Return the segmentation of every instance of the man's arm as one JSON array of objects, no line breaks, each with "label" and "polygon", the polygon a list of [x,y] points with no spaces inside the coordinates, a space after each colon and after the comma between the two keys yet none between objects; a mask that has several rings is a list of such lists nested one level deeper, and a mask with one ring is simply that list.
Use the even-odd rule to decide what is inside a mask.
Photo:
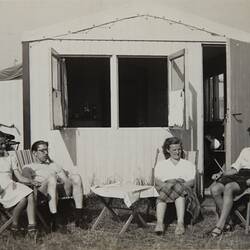
[{"label": "man's arm", "polygon": [[18,181],[25,184],[32,184],[33,182],[33,180],[29,178],[23,176],[21,172],[17,169],[15,169],[14,172],[14,174]]}]

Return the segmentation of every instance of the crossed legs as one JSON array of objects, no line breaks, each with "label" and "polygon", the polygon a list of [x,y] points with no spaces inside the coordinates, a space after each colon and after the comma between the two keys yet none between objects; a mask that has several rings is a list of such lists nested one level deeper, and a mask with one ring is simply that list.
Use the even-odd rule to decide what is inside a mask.
[{"label": "crossed legs", "polygon": [[230,213],[233,206],[233,202],[234,196],[240,191],[240,187],[236,182],[232,182],[225,185],[221,184],[222,183],[217,183],[211,187],[211,193],[216,204],[216,205],[220,212],[219,219],[216,224],[216,228],[214,228],[222,231],[224,228],[229,218]]}]

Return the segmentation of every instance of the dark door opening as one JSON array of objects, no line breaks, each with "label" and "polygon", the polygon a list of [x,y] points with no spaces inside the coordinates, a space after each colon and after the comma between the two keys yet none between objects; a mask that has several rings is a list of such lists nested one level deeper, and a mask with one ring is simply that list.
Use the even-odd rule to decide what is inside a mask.
[{"label": "dark door opening", "polygon": [[223,167],[225,160],[225,149],[224,145],[225,127],[224,121],[226,110],[226,100],[227,102],[226,93],[226,49],[225,45],[203,45],[203,82],[204,104],[204,187],[208,189],[212,182],[211,178],[213,174],[219,172],[221,167]]}]

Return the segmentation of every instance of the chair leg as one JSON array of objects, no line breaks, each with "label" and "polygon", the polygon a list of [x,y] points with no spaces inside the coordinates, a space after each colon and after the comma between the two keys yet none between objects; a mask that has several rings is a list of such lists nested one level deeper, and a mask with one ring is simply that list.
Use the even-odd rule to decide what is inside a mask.
[{"label": "chair leg", "polygon": [[245,232],[247,235],[249,230],[249,226],[250,220],[249,222],[250,218],[250,201],[248,201],[247,206],[246,223]]},{"label": "chair leg", "polygon": [[11,218],[10,218],[4,223],[5,224],[1,226],[0,230],[0,234],[7,228],[9,227],[9,224],[10,226],[13,220],[12,216]]}]

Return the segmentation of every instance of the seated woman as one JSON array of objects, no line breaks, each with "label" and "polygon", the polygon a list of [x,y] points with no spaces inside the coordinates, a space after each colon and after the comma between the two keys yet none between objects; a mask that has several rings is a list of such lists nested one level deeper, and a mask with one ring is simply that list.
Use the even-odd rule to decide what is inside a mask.
[{"label": "seated woman", "polygon": [[196,209],[194,212],[197,218],[199,214],[199,203],[196,196],[193,192],[191,188],[194,184],[195,174],[196,170],[194,164],[186,160],[181,158],[183,154],[182,142],[179,138],[175,137],[171,137],[166,139],[162,147],[164,155],[166,159],[162,161],[158,162],[155,168],[155,180],[156,188],[159,193],[159,197],[157,199],[156,208],[157,224],[155,230],[156,234],[162,234],[164,231],[164,220],[165,212],[167,207],[167,203],[171,202],[175,203],[177,218],[177,225],[175,231],[175,235],[181,235],[185,233],[184,218],[186,205],[186,197],[191,197],[190,201],[195,200],[196,204],[193,203],[193,209],[189,205],[190,211]]},{"label": "seated woman", "polygon": [[9,209],[13,208],[13,220],[11,230],[14,234],[18,232],[18,221],[21,211],[27,207],[28,224],[28,233],[32,234],[36,232],[36,225],[34,205],[33,190],[23,184],[16,182],[12,181],[12,173],[14,173],[18,181],[29,184],[33,182],[28,179],[22,176],[15,161],[8,153],[6,149],[5,139],[0,137],[0,202],[4,208]]},{"label": "seated woman", "polygon": [[217,210],[219,217],[219,219],[213,229],[210,233],[212,237],[216,237],[220,236],[223,232],[227,231],[231,231],[230,219],[230,215],[233,205],[233,201],[235,196],[240,194],[244,192],[247,187],[250,186],[250,147],[245,147],[247,148],[243,148],[239,156],[236,161],[232,164],[230,168],[223,172],[218,173],[213,175],[212,179],[217,181],[211,186],[211,193],[214,200],[216,204]]}]

